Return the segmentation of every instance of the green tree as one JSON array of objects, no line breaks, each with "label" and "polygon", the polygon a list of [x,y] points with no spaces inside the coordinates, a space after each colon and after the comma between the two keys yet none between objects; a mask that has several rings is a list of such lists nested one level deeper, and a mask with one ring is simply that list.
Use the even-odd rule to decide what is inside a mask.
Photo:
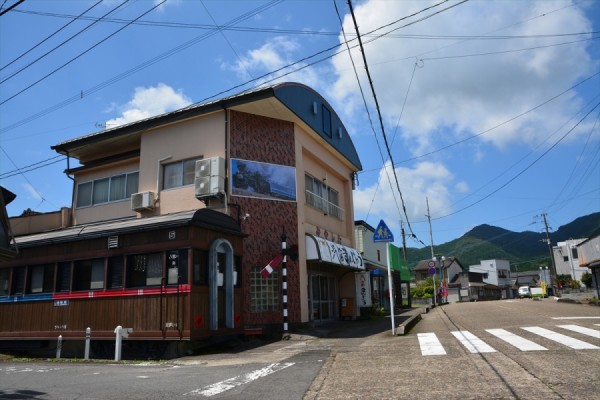
[{"label": "green tree", "polygon": [[[427,278],[417,283],[416,287],[410,290],[413,298],[429,298],[433,297],[434,293],[434,278],[428,276]],[[436,276],[435,281],[436,288],[440,288],[439,278],[438,280]]]},{"label": "green tree", "polygon": [[584,283],[587,288],[591,288],[593,284],[593,279],[592,274],[588,273],[590,272],[586,272],[582,274],[581,278],[581,282]]}]

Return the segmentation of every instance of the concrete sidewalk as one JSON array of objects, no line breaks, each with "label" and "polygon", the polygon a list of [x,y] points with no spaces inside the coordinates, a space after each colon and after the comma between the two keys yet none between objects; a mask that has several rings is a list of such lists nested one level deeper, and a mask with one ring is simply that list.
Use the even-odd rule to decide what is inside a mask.
[{"label": "concrete sidewalk", "polygon": [[[338,338],[361,337],[367,336],[381,332],[387,329],[391,331],[392,327],[390,314],[383,316],[373,316],[368,319],[346,320],[332,320],[309,328],[301,329],[291,332],[286,339],[291,340],[304,340],[311,337],[324,338]],[[396,309],[394,315],[395,335],[405,335],[421,319],[421,315],[429,311],[429,306],[409,309]]]}]

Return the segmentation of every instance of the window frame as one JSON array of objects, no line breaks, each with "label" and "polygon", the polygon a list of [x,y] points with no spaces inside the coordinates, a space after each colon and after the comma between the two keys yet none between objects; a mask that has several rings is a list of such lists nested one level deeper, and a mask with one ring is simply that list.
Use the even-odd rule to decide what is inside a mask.
[{"label": "window frame", "polygon": [[[75,208],[83,208],[112,203],[130,199],[131,195],[137,192],[139,187],[139,170],[115,175],[77,183],[76,193]],[[125,180],[122,191],[122,197],[117,197],[113,198],[113,180],[115,180],[115,186],[117,180],[122,178],[125,175]],[[85,193],[83,190],[90,186],[89,193]],[[106,185],[106,188],[102,188],[102,185]]]},{"label": "window frame", "polygon": [[[162,164],[162,181],[161,190],[167,190],[174,189],[195,184],[195,167],[196,161],[204,159],[204,156],[201,156],[179,160],[173,162]],[[171,178],[167,176],[167,170],[175,167],[179,167],[174,176],[179,182],[171,182]]]},{"label": "window frame", "polygon": [[261,271],[264,267],[258,266],[251,268],[249,276],[250,300],[250,312],[254,313],[280,311],[281,307],[281,288],[279,276],[280,274],[279,269],[275,269],[268,277],[264,278],[261,275]]}]

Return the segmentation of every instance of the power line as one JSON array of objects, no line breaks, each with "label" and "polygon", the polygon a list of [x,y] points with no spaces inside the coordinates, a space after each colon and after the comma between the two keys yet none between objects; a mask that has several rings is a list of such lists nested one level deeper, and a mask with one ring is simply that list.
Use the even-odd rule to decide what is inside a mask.
[{"label": "power line", "polygon": [[[4,69],[20,59],[38,47],[57,34],[79,19],[82,16],[89,11],[94,8],[104,0],[99,0],[99,1],[87,9],[82,13],[78,16],[76,16],[69,22],[39,42],[28,50],[24,52],[20,55],[2,67],[1,66],[0,71],[4,70]],[[21,72],[24,69],[34,63],[31,63],[17,72]],[[9,79],[16,74],[16,73],[9,77],[5,79],[5,80]],[[34,62],[38,61],[41,57],[34,61]],[[52,51],[56,49],[55,47]],[[44,56],[48,54],[47,52]],[[4,80],[0,82],[1,84]]]},{"label": "power line", "polygon": [[25,1],[26,0],[18,0],[17,2],[10,6],[5,9],[0,10],[0,16],[1,16],[12,10],[19,5]]},{"label": "power line", "polygon": [[[583,79],[576,84],[564,90],[541,103],[494,126],[455,142],[423,154],[399,161],[394,166],[424,158],[466,142],[486,134],[492,131],[516,120],[521,117],[530,113],[540,108],[582,85],[592,79],[600,75],[600,71],[599,71]],[[379,170],[379,168],[375,169],[365,170],[360,173],[362,174]]]},{"label": "power line", "polygon": [[[0,105],[2,105],[14,98],[23,93],[63,68],[87,53],[114,36],[132,24],[131,23],[124,26],[119,29],[98,42],[81,53],[60,66],[28,86],[20,91],[1,102],[0,101]],[[138,16],[134,21],[141,18],[154,10],[167,1],[168,0],[162,0],[161,2],[155,5],[147,11]]]},{"label": "power line", "polygon": [[[353,21],[362,56],[366,74],[367,76],[375,104],[382,133],[386,147],[386,150],[391,163],[394,164],[389,144],[387,138],[379,104],[369,69],[364,48],[352,4],[352,0],[348,0],[348,4]],[[409,229],[413,237],[417,238],[412,228],[406,209],[406,205],[403,198],[395,168],[392,168],[397,189],[399,193],[405,218]],[[468,1],[469,0],[464,0],[460,2],[427,16],[423,17],[416,21],[412,22],[412,24],[424,20],[442,12],[455,7]],[[430,9],[446,2],[446,1],[437,4],[424,10]],[[400,29],[399,27],[394,30]]]},{"label": "power line", "polygon": [[553,144],[546,150],[537,158],[511,178],[506,182],[498,187],[497,188],[480,199],[458,210],[448,214],[434,218],[435,219],[440,219],[445,218],[449,216],[454,215],[467,209],[475,205],[480,203],[507,186],[528,170],[551,151],[555,147],[561,142],[584,120],[600,105],[600,101],[589,111],[570,129],[557,141]]},{"label": "power line", "polygon": [[[214,25],[191,23],[160,21],[141,20],[134,22],[134,25],[167,28],[209,30],[214,30],[246,32],[305,35],[330,36],[338,37],[339,32],[331,31],[317,31],[305,29],[300,30],[292,29],[270,28],[259,28],[243,26]],[[594,34],[600,33],[600,31],[591,31],[589,32],[583,32],[525,35],[438,35],[416,34],[391,34],[387,37],[404,39],[435,40],[496,40],[529,39],[575,36]],[[15,10],[18,12],[26,14],[60,18],[72,19],[78,17],[71,14],[64,14],[26,10]],[[83,16],[78,19],[94,21],[101,19],[101,22],[109,23],[124,24],[131,22],[131,20],[115,18],[102,18],[90,16]],[[364,37],[375,36],[369,33],[361,35]]]}]

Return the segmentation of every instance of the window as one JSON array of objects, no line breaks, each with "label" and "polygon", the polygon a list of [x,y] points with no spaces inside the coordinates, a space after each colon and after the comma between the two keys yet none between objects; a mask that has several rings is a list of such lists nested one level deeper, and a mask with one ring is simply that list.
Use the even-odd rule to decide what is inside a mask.
[{"label": "window", "polygon": [[263,267],[253,267],[250,272],[250,285],[251,311],[255,312],[278,311],[280,307],[280,300],[281,296],[280,292],[279,275],[279,270],[274,270],[267,278],[263,278],[260,273]]},{"label": "window", "polygon": [[563,260],[564,262],[568,262],[569,260],[568,256],[563,256]]},{"label": "window", "polygon": [[24,294],[25,290],[25,285],[26,267],[18,267],[13,269],[12,287],[11,294],[14,295],[20,295]]},{"label": "window", "polygon": [[194,267],[193,272],[193,280],[194,284],[199,285],[208,285],[208,252],[199,250],[193,250],[193,263]]},{"label": "window", "polygon": [[2,269],[0,269],[0,296],[5,296],[9,294],[8,288],[9,280],[9,275],[10,269],[6,268]]},{"label": "window", "polygon": [[337,191],[326,185],[321,181],[307,174],[305,175],[306,201],[307,205],[322,210],[325,214],[330,215],[338,219],[343,220],[343,209],[339,207],[339,195]]},{"label": "window", "polygon": [[47,265],[43,265],[33,266],[29,268],[28,280],[29,278],[28,292],[33,294],[38,293],[47,293],[53,291],[54,271],[54,264],[49,264]]},{"label": "window", "polygon": [[63,262],[58,264],[55,292],[68,292],[70,289],[71,267],[71,262]]},{"label": "window", "polygon": [[156,286],[162,284],[163,270],[163,253],[149,253],[129,256],[127,266],[127,287]]},{"label": "window", "polygon": [[108,262],[107,289],[114,289],[123,288],[124,284],[124,257],[120,256],[108,258]]},{"label": "window", "polygon": [[195,167],[196,161],[202,159],[203,156],[200,157],[171,163],[164,165],[163,172],[163,189],[167,189],[194,184],[195,174]]},{"label": "window", "polygon": [[578,252],[576,247],[572,247],[571,249],[572,259],[574,260],[578,259]]},{"label": "window", "polygon": [[83,260],[74,262],[73,279],[73,290],[87,290],[104,289],[104,283],[105,274],[104,263],[104,259],[96,259],[92,260]]},{"label": "window", "polygon": [[502,269],[497,271],[498,275],[498,278],[509,278],[510,276],[510,274],[508,270],[502,270]]},{"label": "window", "polygon": [[323,114],[322,112],[323,118],[323,131],[326,135],[330,137],[332,136],[331,119],[331,112],[324,104],[322,107]]},{"label": "window", "polygon": [[111,177],[78,184],[77,189],[77,194],[76,207],[85,207],[109,202],[118,201],[130,198],[132,194],[138,192],[139,172],[132,172],[134,173],[123,174]]}]

